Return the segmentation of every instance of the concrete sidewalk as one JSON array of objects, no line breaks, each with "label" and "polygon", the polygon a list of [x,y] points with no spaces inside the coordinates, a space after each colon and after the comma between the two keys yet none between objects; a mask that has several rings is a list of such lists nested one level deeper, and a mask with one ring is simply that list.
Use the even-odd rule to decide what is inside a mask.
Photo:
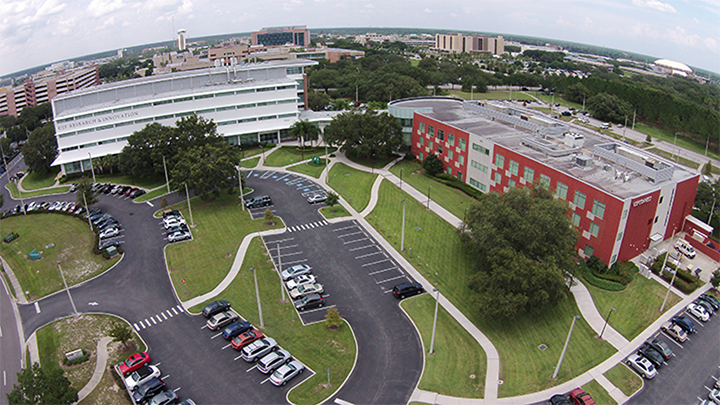
[{"label": "concrete sidewalk", "polygon": [[95,368],[90,380],[78,393],[78,400],[76,404],[80,402],[88,396],[97,386],[100,382],[103,376],[107,363],[108,356],[107,345],[114,340],[110,337],[103,337],[98,341],[96,353],[96,363]]}]

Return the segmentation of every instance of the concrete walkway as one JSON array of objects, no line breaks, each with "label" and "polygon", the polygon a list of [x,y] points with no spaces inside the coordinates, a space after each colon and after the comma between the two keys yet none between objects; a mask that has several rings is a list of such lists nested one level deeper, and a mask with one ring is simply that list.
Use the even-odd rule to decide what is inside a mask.
[{"label": "concrete walkway", "polygon": [[78,400],[76,403],[80,402],[84,399],[94,390],[101,380],[103,376],[107,363],[108,356],[107,345],[114,340],[110,337],[102,337],[97,345],[96,356],[96,362],[95,369],[90,380],[78,393]]},{"label": "concrete walkway", "polygon": [[5,272],[9,280],[14,291],[17,302],[21,304],[27,304],[28,301],[22,288],[16,276],[6,261],[0,256],[0,261]]},{"label": "concrete walkway", "polygon": [[[620,350],[630,342],[609,324],[605,325],[605,320],[596,307],[589,291],[585,285],[575,278],[571,289],[582,316],[595,332],[599,336],[602,332],[602,337],[616,349]],[[603,327],[605,328],[603,332]]]}]

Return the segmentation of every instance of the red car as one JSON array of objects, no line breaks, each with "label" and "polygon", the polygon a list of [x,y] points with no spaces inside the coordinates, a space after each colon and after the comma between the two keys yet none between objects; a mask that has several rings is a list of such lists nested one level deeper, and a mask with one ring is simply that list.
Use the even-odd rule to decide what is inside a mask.
[{"label": "red car", "polygon": [[574,404],[581,405],[596,405],[595,401],[581,388],[577,388],[569,393]]},{"label": "red car", "polygon": [[258,330],[255,329],[248,331],[241,334],[232,340],[231,345],[236,350],[241,350],[245,346],[255,341],[264,337],[263,333]]},{"label": "red car", "polygon": [[119,363],[118,366],[120,373],[125,377],[151,361],[149,354],[145,352],[141,352],[132,355],[127,359],[123,362]]}]

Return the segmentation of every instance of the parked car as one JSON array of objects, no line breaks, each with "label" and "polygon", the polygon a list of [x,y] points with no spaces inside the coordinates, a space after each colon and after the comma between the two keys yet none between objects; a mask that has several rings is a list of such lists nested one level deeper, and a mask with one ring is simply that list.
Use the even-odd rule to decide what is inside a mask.
[{"label": "parked car", "polygon": [[105,240],[107,241],[102,241],[99,245],[98,249],[100,250],[104,250],[112,246],[116,247],[121,245],[119,240]]},{"label": "parked car", "polygon": [[423,292],[423,288],[421,284],[414,282],[403,282],[393,287],[392,290],[393,295],[395,298],[402,299],[410,296],[419,294]]},{"label": "parked car", "polygon": [[271,383],[276,386],[281,386],[286,384],[286,383],[297,375],[303,372],[304,366],[299,361],[293,360],[281,366],[271,375],[270,380]]},{"label": "parked car", "polygon": [[710,295],[704,293],[704,294],[700,295],[699,299],[701,299],[709,303],[716,311],[720,309],[720,302],[714,297]]},{"label": "parked car", "polygon": [[131,373],[135,371],[144,365],[150,362],[151,358],[147,352],[140,352],[142,353],[137,353],[130,356],[124,361],[118,364],[119,371],[123,377],[127,377]]},{"label": "parked car", "polygon": [[718,388],[714,389],[709,393],[709,394],[708,398],[714,402],[716,404],[720,405],[720,389],[716,389]]},{"label": "parked car", "polygon": [[227,311],[216,314],[207,320],[206,324],[209,330],[213,331],[224,327],[236,321],[240,317],[233,312]]},{"label": "parked car", "polygon": [[100,233],[99,238],[102,239],[106,239],[108,238],[117,236],[119,233],[119,229],[116,227],[112,227],[106,229]]},{"label": "parked car", "polygon": [[235,337],[231,342],[231,346],[236,350],[242,350],[246,346],[259,339],[263,338],[264,334],[260,331],[256,329],[245,331],[245,332]]},{"label": "parked car", "polygon": [[289,291],[301,285],[310,283],[314,283],[316,280],[315,276],[311,274],[303,274],[305,275],[300,275],[293,278],[287,281],[286,285]]},{"label": "parked car", "polygon": [[303,264],[298,264],[286,269],[282,271],[281,276],[283,281],[287,281],[288,279],[293,278],[297,276],[307,274],[311,272],[310,266]]},{"label": "parked car", "polygon": [[261,358],[260,359],[257,364],[257,368],[261,373],[265,374],[269,374],[282,365],[286,363],[292,359],[292,357],[288,351],[282,349],[270,352]]},{"label": "parked car", "polygon": [[553,395],[550,399],[550,403],[553,405],[572,405],[565,395],[559,394],[555,394],[557,395]]},{"label": "parked car", "polygon": [[207,318],[208,318],[220,312],[228,310],[230,308],[230,304],[224,300],[215,301],[210,303],[203,309],[202,314]]},{"label": "parked car", "polygon": [[229,325],[223,330],[222,334],[224,339],[229,340],[233,339],[239,335],[251,329],[252,325],[246,321],[239,321],[233,323]]},{"label": "parked car", "polygon": [[657,369],[661,368],[664,363],[664,360],[661,354],[654,349],[648,346],[643,346],[636,352],[649,360]]},{"label": "parked car", "polygon": [[695,326],[694,324],[690,319],[690,318],[684,315],[680,315],[682,316],[676,316],[672,318],[672,321],[682,328],[686,333],[691,334],[689,333],[694,333],[697,331]]},{"label": "parked car", "polygon": [[168,236],[168,240],[171,244],[172,243],[189,239],[191,239],[192,235],[188,232],[178,231]]},{"label": "parked car", "polygon": [[169,235],[178,232],[189,232],[189,227],[188,229],[187,224],[183,224],[169,228],[166,229],[166,234]]},{"label": "parked car", "polygon": [[681,253],[691,259],[695,258],[696,256],[696,252],[695,250],[690,243],[682,239],[678,239],[675,244],[675,249],[676,249]]},{"label": "parked car", "polygon": [[174,403],[178,398],[177,394],[173,391],[170,390],[166,390],[159,393],[152,397],[152,398],[148,403],[148,405],[165,405]]},{"label": "parked car", "polygon": [[322,202],[326,201],[327,197],[326,195],[322,194],[317,194],[310,196],[307,200],[309,204],[321,203]]},{"label": "parked car", "polygon": [[695,304],[700,306],[704,308],[710,317],[712,317],[715,311],[714,307],[708,302],[699,298],[694,301]]},{"label": "parked car", "polygon": [[260,197],[251,198],[245,201],[246,207],[249,209],[258,208],[260,207],[272,205],[272,199],[268,196],[258,196]]},{"label": "parked car", "polygon": [[148,381],[154,377],[160,377],[160,372],[159,368],[151,365],[144,365],[133,372],[124,380],[128,389],[132,391],[136,390],[140,385]]},{"label": "parked car", "polygon": [[243,347],[241,353],[241,357],[247,362],[254,362],[263,356],[264,356],[276,348],[277,348],[277,344],[275,340],[271,338],[261,338]]},{"label": "parked car", "polygon": [[318,294],[310,294],[298,300],[295,300],[294,303],[295,308],[299,311],[304,311],[310,309],[319,308],[324,305],[324,301],[322,297]]},{"label": "parked car", "polygon": [[685,342],[687,339],[687,335],[685,331],[681,327],[674,323],[667,321],[660,326],[663,331],[674,339],[681,343]]},{"label": "parked car", "polygon": [[160,392],[164,390],[165,384],[159,377],[154,377],[145,383],[140,385],[137,390],[133,394],[133,398],[137,404],[143,403],[153,397]]},{"label": "parked car", "polygon": [[687,312],[703,322],[707,322],[711,316],[709,314],[703,306],[694,303],[690,303],[686,308]]},{"label": "parked car", "polygon": [[644,344],[647,346],[651,347],[661,354],[666,361],[672,356],[672,351],[668,345],[662,340],[656,337],[647,340]]},{"label": "parked car", "polygon": [[626,364],[637,372],[643,377],[647,379],[652,379],[658,374],[655,368],[649,360],[642,356],[637,354],[633,354],[626,359]]},{"label": "parked car", "polygon": [[303,284],[294,289],[289,292],[291,299],[295,300],[301,298],[310,294],[321,294],[325,291],[322,285],[318,283],[310,283],[308,284]]},{"label": "parked car", "polygon": [[184,224],[186,224],[185,220],[181,218],[169,218],[171,219],[164,220],[164,226],[166,229]]}]

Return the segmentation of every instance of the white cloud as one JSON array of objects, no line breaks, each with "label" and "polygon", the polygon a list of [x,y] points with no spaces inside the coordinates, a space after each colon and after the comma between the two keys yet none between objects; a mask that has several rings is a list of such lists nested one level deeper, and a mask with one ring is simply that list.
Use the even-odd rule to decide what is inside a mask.
[{"label": "white cloud", "polygon": [[717,40],[713,38],[708,37],[703,41],[705,46],[712,51],[718,53],[716,52],[720,51],[720,47],[717,45],[719,44]]},{"label": "white cloud", "polygon": [[632,0],[632,4],[639,7],[648,8],[663,12],[670,13],[677,13],[677,11],[671,4],[661,2],[657,0]]},{"label": "white cloud", "polygon": [[669,41],[676,44],[694,47],[699,47],[700,43],[700,39],[699,35],[695,34],[689,34],[683,27],[677,26],[673,29],[667,29],[665,34],[665,38]]},{"label": "white cloud", "polygon": [[571,23],[563,18],[561,15],[559,18],[557,18],[555,22],[557,26],[562,26],[567,27],[571,26]]},{"label": "white cloud", "polygon": [[88,6],[87,10],[92,16],[97,17],[105,15],[113,12],[117,10],[122,8],[124,5],[122,0],[92,0]]},{"label": "white cloud", "polygon": [[425,8],[424,11],[426,13],[432,13],[432,10],[428,9],[430,8]]}]

